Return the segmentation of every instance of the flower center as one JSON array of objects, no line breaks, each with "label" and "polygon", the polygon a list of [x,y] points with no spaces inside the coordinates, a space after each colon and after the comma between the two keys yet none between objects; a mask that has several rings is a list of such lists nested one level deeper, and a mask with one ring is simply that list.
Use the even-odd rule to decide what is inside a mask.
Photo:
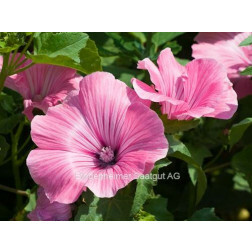
[{"label": "flower center", "polygon": [[99,159],[105,163],[109,163],[113,161],[114,159],[114,152],[111,148],[110,146],[108,147],[103,147],[99,154]]}]

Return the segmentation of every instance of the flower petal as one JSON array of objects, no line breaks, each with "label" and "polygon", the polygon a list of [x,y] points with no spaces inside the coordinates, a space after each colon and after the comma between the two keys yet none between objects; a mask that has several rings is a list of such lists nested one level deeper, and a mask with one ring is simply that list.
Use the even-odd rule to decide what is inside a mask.
[{"label": "flower petal", "polygon": [[31,220],[34,221],[65,221],[69,220],[72,216],[72,209],[71,205],[67,204],[64,204],[56,202],[51,203],[45,194],[43,187],[39,187],[37,191],[38,198],[36,203],[36,207],[33,211],[29,213],[27,217]]},{"label": "flower petal", "polygon": [[80,85],[80,103],[82,108],[82,112],[87,119],[88,123],[105,147],[109,145],[112,149],[116,149],[118,144],[117,138],[122,126],[125,122],[123,120],[127,111],[128,106],[132,103],[142,101],[136,94],[133,90],[126,86],[126,84],[120,81],[115,79],[113,75],[103,72],[97,72],[84,77]]},{"label": "flower petal", "polygon": [[31,133],[32,139],[39,148],[44,149],[57,150],[61,150],[81,153],[85,151],[87,153],[96,153],[102,147],[98,138],[95,134],[90,128],[88,124],[82,114],[79,104],[78,96],[75,96],[67,102],[54,107],[48,109],[47,115],[43,116],[37,116],[32,120],[31,125]]},{"label": "flower petal", "polygon": [[223,119],[228,119],[232,117],[235,112],[237,108],[237,96],[235,92],[232,87],[232,85],[228,79],[226,73],[224,66],[220,64],[216,61],[212,59],[198,59],[188,63],[186,67],[188,76],[188,80],[185,86],[185,94],[186,102],[190,105],[190,109],[194,111],[198,108],[200,108],[197,114],[200,115],[200,113],[206,113],[203,108],[213,108],[215,112],[207,113],[207,116],[212,117]]},{"label": "flower petal", "polygon": [[178,78],[184,74],[185,74],[185,67],[179,64],[174,57],[172,52],[170,48],[167,48],[161,51],[157,61],[159,68],[159,70],[164,82],[164,90],[162,90],[162,93],[170,97],[174,98],[178,98],[177,94],[181,92],[179,89],[184,88],[180,85],[176,85],[177,81]]},{"label": "flower petal", "polygon": [[83,190],[85,190],[84,181],[78,179],[79,174],[83,174],[83,170],[88,169],[95,166],[92,156],[81,153],[75,153],[67,151],[59,150],[50,150],[36,149],[31,151],[27,159],[27,165],[29,169],[31,175],[35,182],[44,188],[45,192],[51,203],[55,201],[62,203],[68,204],[72,203],[78,199]]},{"label": "flower petal", "polygon": [[176,105],[181,104],[184,102],[176,99],[174,99],[160,93],[158,93],[152,88],[146,84],[137,79],[133,78],[131,81],[133,85],[134,89],[140,98],[150,100],[154,102],[161,102],[166,101],[170,103]]}]

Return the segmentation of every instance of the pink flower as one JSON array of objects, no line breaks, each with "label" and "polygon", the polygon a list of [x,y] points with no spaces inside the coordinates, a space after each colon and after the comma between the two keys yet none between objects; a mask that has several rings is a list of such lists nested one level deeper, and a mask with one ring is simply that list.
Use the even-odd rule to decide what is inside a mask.
[{"label": "pink flower", "polygon": [[252,95],[252,83],[251,76],[240,76],[240,72],[252,64],[252,46],[238,46],[242,41],[252,34],[251,32],[245,32],[241,33],[235,32],[213,32],[211,33],[199,33],[195,39],[198,43],[192,46],[194,58],[212,58],[223,64],[228,72],[228,76],[234,84],[234,88],[238,95],[238,98],[241,98],[247,95]]},{"label": "pink flower", "polygon": [[51,203],[45,194],[43,187],[39,187],[37,193],[38,197],[36,205],[36,207],[33,211],[29,213],[27,217],[31,220],[34,221],[65,221],[69,220],[72,216],[72,209],[71,205],[55,202]]},{"label": "pink flower", "polygon": [[38,147],[29,154],[27,164],[31,175],[37,184],[42,186],[51,202],[56,201],[63,203],[73,203],[87,186],[97,197],[113,197],[119,189],[124,187],[131,181],[151,171],[156,161],[167,156],[168,144],[164,134],[164,128],[162,123],[155,112],[142,103],[134,91],[108,73],[102,72],[96,72],[83,78],[80,84],[80,90],[77,95],[73,94],[68,97],[63,104],[50,108],[45,116],[36,116],[31,123],[31,137]]},{"label": "pink flower", "polygon": [[158,67],[147,58],[138,62],[138,69],[145,69],[149,71],[151,80],[155,86],[150,86],[134,78],[132,80],[134,88],[140,98],[150,100],[161,104],[161,110],[163,114],[167,114],[168,119],[189,120],[189,119],[203,117],[212,117],[224,119],[228,119],[232,117],[237,108],[237,97],[228,78],[224,67],[214,60],[212,59],[202,59],[194,60],[186,65],[185,67],[179,64],[175,59],[169,47],[161,52],[157,61]]},{"label": "pink flower", "polygon": [[[5,86],[18,92],[23,96],[24,100],[24,113],[30,121],[34,117],[33,113],[33,109],[37,108],[41,110],[46,114],[48,107],[54,106],[60,102],[62,102],[69,92],[78,88],[80,79],[82,77],[78,77],[75,70],[68,68],[57,66],[42,64],[37,64],[24,71],[14,75],[10,76],[5,82]],[[2,58],[0,58],[0,69],[2,64]],[[27,65],[32,62],[28,60],[29,61],[24,64]]]}]

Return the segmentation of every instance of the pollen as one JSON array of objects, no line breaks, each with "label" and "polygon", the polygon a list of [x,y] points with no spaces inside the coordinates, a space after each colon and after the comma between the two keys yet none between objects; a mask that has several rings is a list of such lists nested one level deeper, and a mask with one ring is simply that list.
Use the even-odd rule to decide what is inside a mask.
[{"label": "pollen", "polygon": [[103,147],[99,154],[99,159],[105,163],[109,163],[113,161],[115,157],[114,156],[114,152],[110,146],[108,147]]}]

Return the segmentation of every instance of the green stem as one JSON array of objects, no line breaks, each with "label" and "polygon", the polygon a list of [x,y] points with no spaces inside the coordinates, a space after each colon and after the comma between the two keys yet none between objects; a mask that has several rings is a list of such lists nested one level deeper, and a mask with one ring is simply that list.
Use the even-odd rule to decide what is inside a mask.
[{"label": "green stem", "polygon": [[27,192],[25,191],[16,189],[3,185],[0,184],[0,190],[1,190],[17,194],[18,195],[24,196],[28,197],[29,196]]},{"label": "green stem", "polygon": [[[19,154],[27,145],[31,139],[30,135],[29,135],[23,144],[18,150],[17,154]],[[0,165],[1,166],[7,163],[12,160],[12,157],[9,157],[9,158],[3,161]]]},{"label": "green stem", "polygon": [[8,76],[8,66],[10,53],[5,53],[7,54],[3,54],[3,62],[2,69],[0,75],[0,93],[1,93],[4,86],[5,81]]},{"label": "green stem", "polygon": [[12,74],[16,74],[20,72],[24,71],[34,65],[36,63],[30,63],[30,64],[13,72]]},{"label": "green stem", "polygon": [[19,55],[17,59],[13,65],[14,69],[18,68],[16,67],[19,63],[20,60],[29,47],[33,39],[34,35],[34,32],[30,37],[28,42]]},{"label": "green stem", "polygon": [[222,147],[216,156],[208,163],[204,166],[204,170],[205,169],[209,167],[211,167],[211,165],[213,165],[219,158],[223,152],[224,151],[224,147]]},{"label": "green stem", "polygon": [[226,167],[230,165],[230,162],[225,162],[227,163],[224,163],[220,165],[212,167],[209,168],[204,170],[205,173],[209,173],[215,171]]},{"label": "green stem", "polygon": [[[19,125],[19,126],[15,135],[12,132],[11,135],[12,142],[11,155],[12,167],[14,176],[15,184],[16,189],[21,188],[21,184],[19,167],[18,154],[18,145],[19,139],[23,129],[25,122],[26,121],[22,121]],[[17,193],[17,208],[20,209],[22,205],[22,198]]]}]

